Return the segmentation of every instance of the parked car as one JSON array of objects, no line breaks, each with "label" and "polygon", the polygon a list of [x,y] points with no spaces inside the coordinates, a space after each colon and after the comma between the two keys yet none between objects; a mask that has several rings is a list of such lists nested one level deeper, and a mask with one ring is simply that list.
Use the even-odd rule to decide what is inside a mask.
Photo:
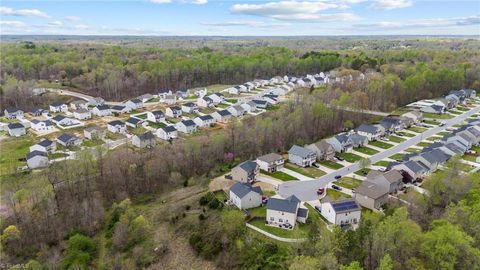
[{"label": "parked car", "polygon": [[323,188],[319,188],[317,191],[317,195],[322,195],[324,193],[325,189]]},{"label": "parked car", "polygon": [[445,123],[444,122],[440,122],[439,126],[441,127],[445,125]]},{"label": "parked car", "polygon": [[319,168],[319,165],[315,163],[313,163],[312,166],[318,168]]},{"label": "parked car", "polygon": [[338,190],[342,190],[342,188],[336,185],[332,185],[332,189]]},{"label": "parked car", "polygon": [[336,175],[334,178],[338,180],[339,179],[343,176],[339,175]]},{"label": "parked car", "polygon": [[390,139],[386,137],[382,139],[385,141],[390,141]]},{"label": "parked car", "polygon": [[321,207],[317,205],[316,207],[315,205],[315,209],[320,213],[321,213]]},{"label": "parked car", "polygon": [[352,190],[351,188],[352,193],[355,193],[356,192],[354,187]]},{"label": "parked car", "polygon": [[340,161],[344,161],[344,158],[337,156],[336,155],[336,159]]},{"label": "parked car", "polygon": [[266,196],[262,196],[262,203],[265,204],[268,202],[269,198]]}]

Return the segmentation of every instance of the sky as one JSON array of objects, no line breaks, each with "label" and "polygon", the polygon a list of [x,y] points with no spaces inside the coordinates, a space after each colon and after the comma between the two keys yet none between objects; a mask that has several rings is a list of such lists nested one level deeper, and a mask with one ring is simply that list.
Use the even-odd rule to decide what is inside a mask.
[{"label": "sky", "polygon": [[473,35],[480,36],[480,1],[476,0],[461,1],[443,0],[294,0],[263,1],[241,0],[89,0],[82,1],[74,0],[1,0],[0,5],[0,34],[61,35],[140,35],[173,36],[267,36],[376,35]]}]

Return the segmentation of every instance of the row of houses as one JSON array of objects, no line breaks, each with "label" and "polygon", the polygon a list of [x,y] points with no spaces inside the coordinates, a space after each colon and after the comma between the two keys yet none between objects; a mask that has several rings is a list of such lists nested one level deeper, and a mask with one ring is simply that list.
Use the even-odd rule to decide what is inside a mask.
[{"label": "row of houses", "polygon": [[476,91],[472,89],[463,89],[459,90],[453,90],[449,92],[449,94],[444,97],[437,100],[424,100],[410,104],[413,106],[419,107],[421,112],[440,114],[446,113],[447,111],[456,107],[459,105],[463,105],[466,104],[467,99],[476,97]]}]

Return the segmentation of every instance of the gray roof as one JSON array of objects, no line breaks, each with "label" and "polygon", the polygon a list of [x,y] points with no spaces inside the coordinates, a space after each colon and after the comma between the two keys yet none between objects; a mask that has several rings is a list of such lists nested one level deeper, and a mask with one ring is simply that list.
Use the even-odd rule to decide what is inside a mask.
[{"label": "gray roof", "polygon": [[308,209],[304,208],[298,208],[297,215],[298,217],[307,218],[308,216]]},{"label": "gray roof", "polygon": [[25,126],[20,123],[12,123],[8,124],[8,129],[12,130],[13,129],[25,128]]},{"label": "gray roof", "polygon": [[181,108],[177,106],[173,106],[169,107],[172,111],[181,111]]},{"label": "gray roof", "polygon": [[164,115],[164,113],[160,110],[156,110],[151,112],[155,117],[163,117]]},{"label": "gray roof", "polygon": [[210,115],[204,115],[197,117],[203,121],[208,120],[213,120],[213,117]]},{"label": "gray roof", "polygon": [[350,135],[349,137],[353,143],[362,143],[366,141],[367,139],[367,137],[354,133],[355,134]]},{"label": "gray roof", "polygon": [[438,112],[441,112],[442,111],[444,107],[437,105],[431,105],[430,107],[434,110]]},{"label": "gray roof", "polygon": [[119,120],[115,120],[110,122],[107,124],[113,126],[121,125],[125,125],[125,123]]},{"label": "gray roof", "polygon": [[143,102],[139,99],[135,98],[133,99],[130,100],[130,101],[136,104],[142,103]]},{"label": "gray roof", "polygon": [[183,120],[182,122],[185,126],[189,127],[187,126],[196,126],[196,124],[191,120]]},{"label": "gray roof", "polygon": [[13,108],[9,108],[5,109],[8,113],[14,113],[18,111],[22,111],[18,108],[14,107]]},{"label": "gray roof", "polygon": [[30,152],[26,155],[26,159],[28,160],[34,157],[38,156],[42,156],[46,157],[47,155],[46,153],[41,151],[35,150],[31,152]]},{"label": "gray roof", "polygon": [[411,160],[404,163],[404,165],[408,168],[415,173],[421,173],[426,171],[424,167],[419,164],[418,162]]},{"label": "gray roof", "polygon": [[118,105],[113,105],[111,109],[113,110],[122,111],[125,107],[126,106]]},{"label": "gray roof", "polygon": [[83,108],[80,108],[74,111],[77,113],[88,113],[89,111],[88,110]]},{"label": "gray roof", "polygon": [[342,142],[342,144],[347,142],[349,138],[350,137],[345,134],[339,134],[333,137],[338,140],[341,144]]},{"label": "gray roof", "polygon": [[360,207],[354,199],[341,199],[331,202],[330,203],[334,211],[338,214],[339,213],[349,212],[356,211],[361,211],[361,209]]},{"label": "gray roof", "polygon": [[178,130],[173,126],[170,125],[170,126],[161,127],[161,129],[165,131],[167,133],[173,132]]},{"label": "gray roof", "polygon": [[249,160],[248,160],[239,164],[238,167],[239,167],[248,172],[248,173],[252,173],[257,167],[258,166],[256,162]]},{"label": "gray roof", "polygon": [[57,122],[62,120],[66,118],[65,116],[61,115],[56,115],[56,116],[52,118],[52,120],[57,121]]},{"label": "gray roof", "polygon": [[203,96],[203,100],[207,101],[208,102],[213,102],[213,100],[209,97],[205,96],[204,98]]},{"label": "gray roof", "polygon": [[143,120],[136,118],[131,117],[129,118],[128,118],[126,122],[130,123],[135,125],[141,122]]},{"label": "gray roof", "polygon": [[272,210],[285,212],[290,213],[297,213],[297,208],[300,202],[298,198],[293,195],[286,199],[272,198],[269,199],[266,206],[268,210]]},{"label": "gray roof", "polygon": [[254,100],[252,101],[256,104],[267,104],[268,102],[264,100]]},{"label": "gray roof", "polygon": [[62,102],[54,102],[50,105],[54,107],[58,107],[64,105],[66,105]]},{"label": "gray roof", "polygon": [[53,144],[53,142],[52,141],[48,139],[45,139],[37,143],[39,145],[45,147],[47,147]]},{"label": "gray roof", "polygon": [[385,187],[376,184],[369,181],[363,181],[360,186],[359,185],[356,189],[356,196],[361,195],[366,196],[373,199],[376,199],[381,197],[388,193],[389,190]]},{"label": "gray roof", "polygon": [[227,116],[232,114],[227,110],[225,109],[223,110],[217,111],[218,114],[222,116]]},{"label": "gray roof", "polygon": [[311,155],[315,154],[314,152],[308,149],[297,145],[293,145],[288,152],[293,155],[299,156],[305,158],[306,158]]},{"label": "gray roof", "polygon": [[242,198],[249,193],[252,192],[259,193],[257,194],[261,195],[263,194],[261,188],[259,187],[253,187],[252,185],[244,183],[237,182],[237,183],[233,185],[230,189],[230,191],[234,193],[236,195],[241,199]]},{"label": "gray roof", "polygon": [[64,133],[57,138],[57,139],[63,142],[67,142],[72,140],[76,140],[77,138],[77,137],[71,134],[67,133]]},{"label": "gray roof", "polygon": [[364,124],[360,125],[357,129],[357,131],[373,134],[377,132],[377,127],[372,125],[369,125]]},{"label": "gray roof", "polygon": [[138,136],[139,139],[143,141],[146,140],[150,140],[155,138],[155,137],[151,131],[148,131]]},{"label": "gray roof", "polygon": [[280,160],[284,158],[280,155],[275,153],[271,153],[264,155],[257,158],[259,160],[264,161],[268,163],[270,163],[279,160]]},{"label": "gray roof", "polygon": [[107,105],[100,105],[96,106],[97,109],[101,111],[104,110],[108,110],[111,108]]}]

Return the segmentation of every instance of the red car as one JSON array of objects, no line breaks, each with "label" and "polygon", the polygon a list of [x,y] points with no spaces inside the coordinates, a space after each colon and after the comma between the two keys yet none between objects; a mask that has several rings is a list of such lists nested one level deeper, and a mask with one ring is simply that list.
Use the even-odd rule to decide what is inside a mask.
[{"label": "red car", "polygon": [[317,191],[317,195],[322,195],[324,193],[325,189],[323,188],[319,188]]}]

